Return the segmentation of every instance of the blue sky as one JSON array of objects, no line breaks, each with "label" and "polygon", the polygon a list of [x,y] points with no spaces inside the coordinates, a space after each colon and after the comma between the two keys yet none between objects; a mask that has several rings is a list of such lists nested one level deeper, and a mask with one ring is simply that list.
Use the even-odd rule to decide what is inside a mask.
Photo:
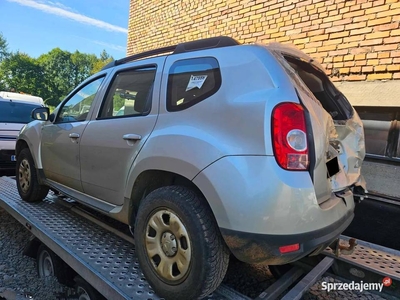
[{"label": "blue sky", "polygon": [[7,41],[10,50],[24,52],[33,57],[37,57],[57,47],[72,52],[76,50],[86,53],[92,53],[98,55],[104,49],[116,59],[126,56],[127,33],[129,10],[129,0],[10,0],[0,0],[0,31]]}]

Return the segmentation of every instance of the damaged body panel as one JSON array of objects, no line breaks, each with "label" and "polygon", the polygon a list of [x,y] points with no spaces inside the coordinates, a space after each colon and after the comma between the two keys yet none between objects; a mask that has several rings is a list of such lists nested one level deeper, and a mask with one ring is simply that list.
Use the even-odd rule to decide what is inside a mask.
[{"label": "damaged body panel", "polygon": [[362,121],[343,94],[338,91],[325,74],[321,66],[298,50],[283,46],[271,45],[273,53],[281,63],[292,80],[302,104],[306,107],[314,136],[322,138],[314,139],[314,147],[315,153],[313,168],[309,170],[313,178],[318,202],[322,203],[330,198],[331,193],[339,192],[356,185],[366,189],[365,182],[361,174],[361,165],[365,155],[365,145]]}]

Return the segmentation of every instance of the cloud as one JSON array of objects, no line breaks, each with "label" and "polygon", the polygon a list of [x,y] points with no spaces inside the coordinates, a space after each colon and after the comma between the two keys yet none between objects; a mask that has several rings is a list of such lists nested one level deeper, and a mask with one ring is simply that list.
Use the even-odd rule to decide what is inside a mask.
[{"label": "cloud", "polygon": [[122,52],[126,52],[126,47],[118,45],[108,43],[100,41],[94,40],[89,40],[92,42],[96,44],[104,46],[109,48],[112,49]]},{"label": "cloud", "polygon": [[70,36],[84,40],[95,44],[101,45],[108,48],[122,52],[125,52],[126,54],[126,50],[127,50],[125,46],[118,45],[101,41],[97,40],[90,39],[77,35],[70,35]]},{"label": "cloud", "polygon": [[58,2],[47,2],[47,4],[38,2],[33,0],[8,0],[9,2],[13,2],[25,6],[34,8],[42,11],[47,13],[57,15],[80,23],[104,29],[108,31],[127,33],[127,29],[122,27],[121,27],[96,19],[74,12],[68,7],[65,6]]}]

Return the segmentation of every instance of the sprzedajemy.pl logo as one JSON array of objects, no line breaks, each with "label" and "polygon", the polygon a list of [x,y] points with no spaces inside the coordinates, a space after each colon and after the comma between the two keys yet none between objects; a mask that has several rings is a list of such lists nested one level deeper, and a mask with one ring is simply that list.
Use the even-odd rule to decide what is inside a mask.
[{"label": "sprzedajemy.pl logo", "polygon": [[336,282],[335,283],[327,282],[322,282],[321,285],[321,289],[328,292],[333,291],[357,291],[361,292],[366,291],[377,291],[381,292],[384,286],[388,287],[392,284],[392,280],[390,277],[387,277],[383,278],[382,283],[369,283],[361,281],[361,282],[340,283]]}]

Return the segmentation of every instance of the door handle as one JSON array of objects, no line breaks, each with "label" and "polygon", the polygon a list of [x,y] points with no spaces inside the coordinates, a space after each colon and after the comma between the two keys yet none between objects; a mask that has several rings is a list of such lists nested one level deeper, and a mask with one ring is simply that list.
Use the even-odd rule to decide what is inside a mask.
[{"label": "door handle", "polygon": [[77,133],[71,133],[70,135],[69,133],[69,138],[78,138],[81,136]]},{"label": "door handle", "polygon": [[125,134],[124,136],[123,134],[123,139],[126,140],[141,140],[141,136],[137,134]]}]

